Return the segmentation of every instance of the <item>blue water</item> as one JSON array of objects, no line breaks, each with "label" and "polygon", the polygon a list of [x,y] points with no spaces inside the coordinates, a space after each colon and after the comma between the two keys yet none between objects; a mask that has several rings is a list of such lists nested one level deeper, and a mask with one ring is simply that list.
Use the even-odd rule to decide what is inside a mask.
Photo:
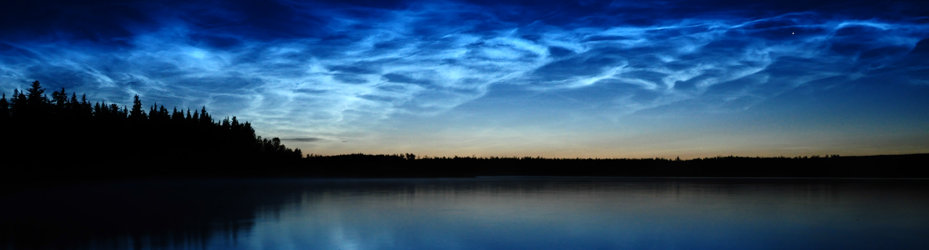
[{"label": "blue water", "polygon": [[200,180],[124,182],[69,186],[25,192],[1,198],[2,246],[11,249],[450,249],[929,249],[929,180],[652,179],[570,178],[480,178],[474,179],[364,180]]}]

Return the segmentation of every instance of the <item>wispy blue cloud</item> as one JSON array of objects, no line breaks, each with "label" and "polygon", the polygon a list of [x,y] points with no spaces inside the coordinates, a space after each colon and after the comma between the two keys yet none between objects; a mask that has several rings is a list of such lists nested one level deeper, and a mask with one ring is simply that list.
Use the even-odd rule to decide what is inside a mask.
[{"label": "wispy blue cloud", "polygon": [[189,107],[209,106],[218,115],[237,115],[256,123],[266,132],[288,137],[317,137],[333,141],[354,131],[367,130],[397,115],[435,115],[481,98],[498,86],[511,86],[527,92],[559,92],[609,85],[615,91],[577,100],[608,107],[611,112],[626,114],[683,102],[702,105],[704,109],[741,110],[813,81],[837,77],[852,80],[878,74],[900,74],[907,83],[926,84],[927,64],[914,54],[926,50],[929,27],[925,4],[905,1],[894,5],[787,2],[779,3],[732,4],[725,1],[680,2],[632,1],[516,4],[496,1],[441,1],[366,2],[282,1],[220,1],[208,2],[158,1],[106,2],[79,6],[65,1],[43,5],[21,4],[20,9],[49,14],[30,23],[8,8],[0,31],[0,90],[8,92],[36,79],[50,86],[96,94],[109,102],[128,103],[132,94],[139,94],[148,102]]}]

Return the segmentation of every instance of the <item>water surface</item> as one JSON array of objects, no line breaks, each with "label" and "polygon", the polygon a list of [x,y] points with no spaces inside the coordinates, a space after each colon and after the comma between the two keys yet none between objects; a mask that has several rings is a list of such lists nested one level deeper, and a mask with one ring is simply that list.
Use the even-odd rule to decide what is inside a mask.
[{"label": "water surface", "polygon": [[713,179],[534,178],[479,178],[473,179],[333,180],[201,180],[122,182],[70,186],[25,192],[0,199],[1,246],[11,249],[441,249],[929,249],[929,180]]}]

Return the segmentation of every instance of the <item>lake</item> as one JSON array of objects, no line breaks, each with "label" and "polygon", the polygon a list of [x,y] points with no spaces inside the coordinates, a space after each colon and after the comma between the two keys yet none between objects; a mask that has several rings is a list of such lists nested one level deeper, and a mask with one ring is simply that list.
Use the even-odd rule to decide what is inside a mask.
[{"label": "lake", "polygon": [[810,179],[592,178],[476,178],[472,179],[287,179],[134,181],[73,185],[22,192],[0,198],[0,248],[15,249],[469,249],[929,249],[929,180]]}]

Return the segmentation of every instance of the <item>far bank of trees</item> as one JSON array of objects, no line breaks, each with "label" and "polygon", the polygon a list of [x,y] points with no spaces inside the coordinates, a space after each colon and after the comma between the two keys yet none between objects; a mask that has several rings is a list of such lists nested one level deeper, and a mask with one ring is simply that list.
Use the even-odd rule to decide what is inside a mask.
[{"label": "far bank of trees", "polygon": [[214,119],[204,106],[198,110],[167,108],[156,104],[146,107],[136,95],[131,108],[104,102],[89,102],[85,95],[78,96],[63,89],[48,93],[37,80],[25,91],[15,90],[9,97],[4,92],[0,98],[0,129],[3,133],[3,139],[0,145],[4,166],[0,170],[9,173],[14,171],[45,175],[94,173],[99,174],[140,175],[187,173],[217,173],[241,171],[246,168],[263,169],[262,162],[272,165],[278,162],[302,158],[301,150],[286,148],[278,138],[267,139],[256,135],[250,123],[239,121],[236,116]]},{"label": "far bank of trees", "polygon": [[378,155],[355,154],[329,156],[311,155],[303,160],[305,168],[294,169],[296,174],[307,176],[372,177],[466,177],[489,176],[614,177],[700,177],[765,178],[769,177],[802,178],[929,178],[929,154],[858,156],[841,156],[837,155],[794,157],[754,157],[722,156],[690,159],[640,158],[636,159],[596,158],[493,157],[420,157],[410,154]]}]

